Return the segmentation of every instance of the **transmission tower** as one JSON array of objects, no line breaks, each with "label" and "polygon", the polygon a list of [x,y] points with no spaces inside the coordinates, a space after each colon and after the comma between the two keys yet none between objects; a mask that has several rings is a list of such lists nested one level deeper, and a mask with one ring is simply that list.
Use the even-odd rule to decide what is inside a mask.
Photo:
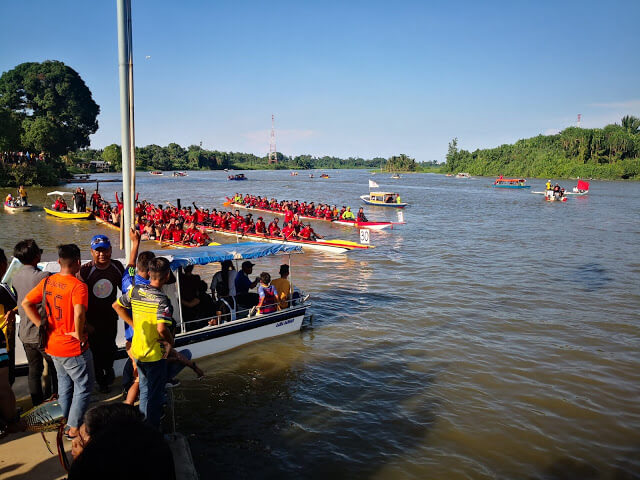
[{"label": "transmission tower", "polygon": [[270,145],[269,158],[268,162],[269,164],[273,164],[277,163],[277,154],[275,136],[274,119],[274,115],[272,115],[272,125],[270,137]]},{"label": "transmission tower", "polygon": [[581,116],[583,115],[579,114],[577,116],[577,127],[580,128],[581,128]]}]

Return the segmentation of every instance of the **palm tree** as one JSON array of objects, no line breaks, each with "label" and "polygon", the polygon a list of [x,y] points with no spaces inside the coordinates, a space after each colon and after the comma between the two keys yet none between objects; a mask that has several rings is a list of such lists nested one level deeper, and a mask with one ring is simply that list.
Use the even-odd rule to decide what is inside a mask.
[{"label": "palm tree", "polygon": [[624,129],[630,133],[635,134],[640,133],[640,118],[633,116],[626,115],[621,119],[621,124]]}]

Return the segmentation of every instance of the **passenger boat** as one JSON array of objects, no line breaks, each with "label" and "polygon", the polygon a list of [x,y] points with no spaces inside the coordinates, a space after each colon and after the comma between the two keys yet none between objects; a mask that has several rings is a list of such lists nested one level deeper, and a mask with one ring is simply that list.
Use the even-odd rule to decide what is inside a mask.
[{"label": "passenger boat", "polygon": [[406,207],[409,203],[398,202],[399,194],[392,192],[371,192],[367,195],[360,196],[364,203],[370,205],[381,207],[402,208]]},{"label": "passenger boat", "polygon": [[300,246],[304,249],[321,251],[329,253],[345,253],[352,250],[363,250],[370,249],[375,247],[371,245],[366,245],[351,241],[336,239],[308,240],[294,239],[285,240],[281,237],[274,237],[264,234],[246,233],[215,227],[207,227],[206,231],[236,238],[238,240],[249,240],[277,244],[295,246]]},{"label": "passenger boat", "polygon": [[461,172],[456,174],[456,178],[464,178],[468,179],[472,177],[471,176],[469,173],[463,172]]},{"label": "passenger boat", "polygon": [[530,188],[530,186],[526,184],[526,179],[509,179],[499,178],[494,181],[493,187],[498,188],[522,189],[526,188]]},{"label": "passenger boat", "polygon": [[91,211],[85,212],[78,212],[75,206],[75,203],[73,199],[73,193],[69,192],[57,191],[47,193],[47,195],[52,197],[61,196],[64,198],[65,196],[69,196],[70,203],[74,203],[74,207],[71,210],[61,211],[53,209],[53,205],[49,209],[46,205],[44,209],[47,214],[55,217],[70,220],[82,220],[89,219],[93,218],[93,214]]},{"label": "passenger boat", "polygon": [[[359,228],[364,228],[374,230],[392,229],[394,225],[402,225],[407,223],[403,221],[395,222],[377,222],[373,221],[363,222],[359,222],[355,220],[345,220],[341,219],[337,220],[329,220],[325,218],[297,214],[300,219],[321,221],[334,224]],[[234,203],[231,198],[227,197],[227,202],[224,203],[225,206],[268,214],[284,216],[285,212],[253,207],[249,207],[239,203]]]},{"label": "passenger boat", "polygon": [[360,196],[364,203],[374,206],[396,208],[405,208],[408,204],[400,201],[400,197],[398,193],[390,192],[384,192],[380,191],[376,192],[371,191],[372,188],[379,188],[378,184],[372,180],[369,180],[369,194]]},{"label": "passenger boat", "polygon": [[[154,251],[157,257],[166,257],[170,262],[171,268],[176,274],[176,283],[163,287],[174,306],[174,316],[178,327],[175,339],[175,348],[179,351],[183,348],[190,348],[193,360],[219,353],[253,342],[294,332],[299,331],[310,303],[304,292],[297,292],[299,296],[291,300],[288,308],[265,314],[253,315],[250,309],[235,312],[235,318],[228,316],[218,325],[211,326],[207,324],[212,317],[187,321],[183,316],[180,294],[180,276],[177,269],[192,265],[206,265],[227,260],[238,262],[242,260],[250,260],[270,256],[289,256],[289,264],[291,254],[301,253],[301,246],[275,245],[252,242],[242,243],[199,248]],[[118,349],[115,357],[114,368],[117,377],[121,375],[128,356],[124,347],[123,322],[119,321],[116,342]],[[16,342],[16,375],[26,376],[28,372],[28,365],[21,342]],[[46,262],[41,265],[45,271],[59,271],[58,262]]]},{"label": "passenger boat", "polygon": [[176,171],[172,173],[173,178],[174,177],[185,177],[189,175],[186,172]]},{"label": "passenger boat", "polygon": [[162,171],[150,171],[152,172],[148,172],[152,175],[158,176],[162,176],[164,175]]},{"label": "passenger boat", "polygon": [[9,213],[17,213],[29,211],[31,210],[32,206],[31,204],[23,205],[14,204],[10,204],[5,202],[4,205],[4,210]]},{"label": "passenger boat", "polygon": [[239,181],[248,180],[248,178],[243,174],[238,174],[234,175],[230,175],[228,176],[228,180]]}]

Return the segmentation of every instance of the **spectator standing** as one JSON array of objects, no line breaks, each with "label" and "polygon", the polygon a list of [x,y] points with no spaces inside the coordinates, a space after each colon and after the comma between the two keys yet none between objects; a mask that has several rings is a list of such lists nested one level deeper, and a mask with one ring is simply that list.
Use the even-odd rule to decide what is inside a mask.
[{"label": "spectator standing", "polygon": [[111,259],[112,249],[108,236],[103,235],[95,235],[91,241],[91,247],[92,261],[82,265],[78,274],[78,278],[88,285],[89,293],[89,304],[87,312],[87,328],[95,365],[95,376],[101,393],[108,393],[115,378],[113,367],[114,358],[117,348],[115,342],[117,331],[117,315],[111,306],[117,297],[117,290],[121,286],[124,268],[121,262]]},{"label": "spectator standing", "polygon": [[288,278],[290,271],[289,265],[285,264],[281,264],[279,272],[281,278],[275,279],[270,283],[276,288],[278,293],[277,298],[281,309],[289,308],[290,304],[292,288]]},{"label": "spectator standing", "polygon": [[242,264],[241,270],[237,273],[235,281],[236,298],[239,305],[245,308],[250,308],[258,303],[258,293],[249,292],[249,290],[255,288],[259,282],[259,278],[257,276],[252,282],[249,278],[250,273],[252,275],[254,263],[245,260]]},{"label": "spectator standing", "polygon": [[[127,267],[122,278],[121,291],[125,294],[129,292],[135,285],[149,285],[149,263],[155,256],[154,252],[148,251],[143,252],[138,256],[140,237],[139,233],[132,229],[130,236],[132,243],[132,247]],[[131,348],[134,330],[132,326],[125,322],[125,338],[126,342],[125,347],[132,364],[132,373],[129,381],[125,381],[125,376],[123,373],[123,385],[127,386],[131,382],[131,386],[127,389],[127,394],[125,404],[134,405],[139,393],[139,379],[135,359],[132,355]],[[131,315],[130,309],[128,314]],[[125,372],[127,371],[128,367],[126,367]]]},{"label": "spectator standing", "polygon": [[[16,403],[15,396],[11,387],[11,373],[12,367],[8,349],[9,339],[5,337],[6,328],[0,329],[0,437],[4,435],[8,430],[7,426],[10,424],[17,425],[19,418],[16,414]],[[11,293],[0,285],[0,325],[4,325],[8,328],[15,320],[15,311],[16,303]],[[0,248],[0,278],[4,275],[7,269],[7,259],[4,251]]]},{"label": "spectator standing", "polygon": [[[14,248],[14,256],[24,265],[12,276],[12,285],[16,291],[20,321],[18,335],[23,344],[29,367],[28,380],[28,385],[33,407],[39,405],[46,399],[57,393],[57,377],[53,361],[47,353],[41,341],[39,328],[30,320],[21,304],[29,292],[45,278],[50,274],[39,270],[37,266],[41,259],[42,250],[33,239],[26,239],[17,243]],[[39,305],[39,313],[41,318],[45,318],[45,312],[42,305]],[[47,367],[47,377],[43,378],[45,363]]]},{"label": "spectator standing", "polygon": [[[87,286],[75,276],[81,268],[80,251],[76,244],[68,244],[58,246],[60,272],[44,279],[26,295],[22,305],[29,319],[38,327],[44,322],[47,330],[47,340],[45,350],[53,359],[56,369],[58,381],[59,401],[69,428],[67,433],[68,437],[75,437],[82,422],[82,418],[88,406],[94,382],[93,357],[88,345],[86,331],[86,314],[89,298]],[[43,302],[47,315],[41,318],[38,307]]]},{"label": "spectator standing", "polygon": [[[168,259],[156,257],[149,262],[149,285],[136,285],[112,304],[119,316],[134,328],[131,352],[136,361],[140,386],[140,409],[150,424],[159,428],[161,419],[164,390],[167,378],[167,357],[173,347],[173,336],[170,329],[174,322],[172,304],[167,295],[161,291],[162,286],[168,282],[170,277],[170,265]],[[132,315],[128,314],[128,309],[132,310]]]}]

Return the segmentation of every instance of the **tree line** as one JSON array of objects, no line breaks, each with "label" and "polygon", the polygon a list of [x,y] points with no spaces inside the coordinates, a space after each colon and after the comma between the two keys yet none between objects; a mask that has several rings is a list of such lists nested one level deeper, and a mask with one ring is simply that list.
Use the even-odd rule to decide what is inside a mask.
[{"label": "tree line", "polygon": [[570,127],[555,135],[542,135],[489,149],[478,149],[472,152],[458,148],[457,137],[450,142],[446,159],[445,171],[454,173],[467,172],[473,175],[483,175],[490,176],[499,175],[524,177],[589,178],[618,179],[640,178],[640,119],[633,116],[624,116],[620,124],[611,124],[604,127],[591,129]]}]

